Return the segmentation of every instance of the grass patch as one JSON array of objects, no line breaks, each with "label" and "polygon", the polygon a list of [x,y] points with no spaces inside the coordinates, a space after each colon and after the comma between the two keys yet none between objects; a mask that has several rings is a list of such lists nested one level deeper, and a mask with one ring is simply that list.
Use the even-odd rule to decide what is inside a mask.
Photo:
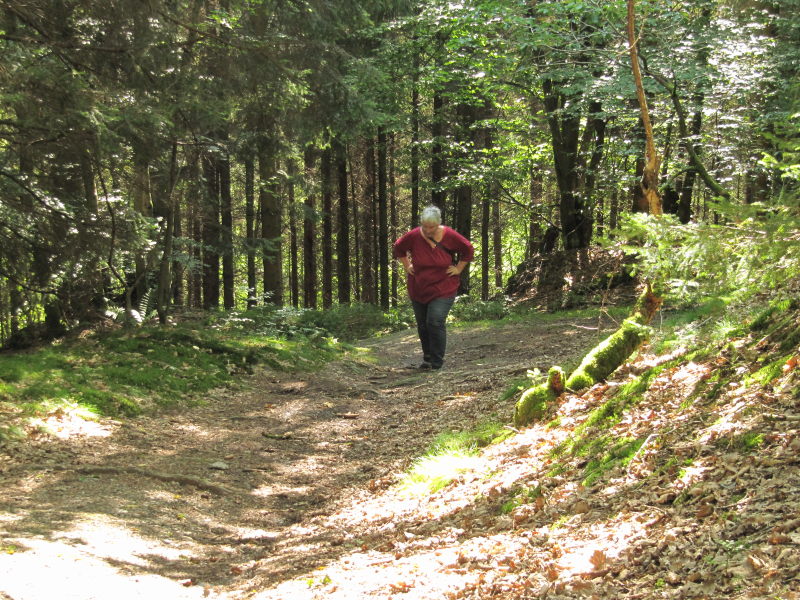
[{"label": "grass patch", "polygon": [[478,423],[472,430],[462,431],[450,431],[439,434],[424,454],[413,461],[412,465],[400,479],[400,489],[406,496],[421,497],[432,494],[444,488],[463,473],[475,471],[480,468],[480,449],[492,443],[498,443],[512,436],[513,432],[494,420]]},{"label": "grass patch", "polygon": [[187,406],[201,401],[209,390],[227,384],[238,374],[249,371],[255,363],[265,363],[280,370],[310,370],[346,351],[346,346],[324,336],[284,338],[265,335],[265,330],[255,326],[255,333],[242,327],[241,323],[215,317],[212,321],[188,322],[176,327],[146,327],[99,333],[84,339],[68,341],[20,353],[0,354],[0,401],[17,408],[22,418],[38,418],[51,414],[60,408],[79,415],[81,409],[95,415],[132,416],[158,408]]},{"label": "grass patch", "polygon": [[531,387],[531,381],[529,377],[520,377],[514,379],[509,383],[507,388],[501,393],[498,399],[498,402],[506,402],[523,391]]}]

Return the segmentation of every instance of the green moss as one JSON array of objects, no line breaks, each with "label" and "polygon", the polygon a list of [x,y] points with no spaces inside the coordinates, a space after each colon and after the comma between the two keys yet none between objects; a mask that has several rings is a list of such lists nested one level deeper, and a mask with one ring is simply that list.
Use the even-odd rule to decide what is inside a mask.
[{"label": "green moss", "polygon": [[624,362],[650,335],[651,329],[630,319],[626,319],[620,328],[592,350],[584,359],[576,370],[571,374],[566,383],[566,387],[573,391],[578,391],[586,388],[606,378]]},{"label": "green moss", "polygon": [[619,440],[602,455],[598,455],[589,462],[584,470],[585,476],[583,483],[586,486],[590,486],[599,479],[608,471],[620,466],[624,466],[628,464],[632,458],[641,447],[646,438],[631,439],[633,438],[623,438]]},{"label": "green moss", "polygon": [[524,426],[540,418],[545,413],[552,402],[559,397],[563,390],[564,373],[562,369],[556,366],[551,368],[548,374],[548,380],[544,383],[532,387],[526,390],[516,404],[514,414],[514,425],[519,426]]},{"label": "green moss", "polygon": [[769,363],[754,373],[748,376],[745,380],[746,384],[757,383],[763,386],[767,386],[773,381],[778,378],[783,374],[783,367],[790,358],[792,358],[793,354],[789,354]]}]

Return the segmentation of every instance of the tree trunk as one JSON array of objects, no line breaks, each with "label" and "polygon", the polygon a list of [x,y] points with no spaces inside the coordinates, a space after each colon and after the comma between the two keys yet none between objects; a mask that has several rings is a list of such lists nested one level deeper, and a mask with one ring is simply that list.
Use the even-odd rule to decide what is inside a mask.
[{"label": "tree trunk", "polygon": [[433,98],[433,117],[431,131],[433,138],[431,152],[431,182],[432,186],[431,203],[441,209],[444,218],[446,218],[446,199],[447,193],[444,187],[444,182],[446,171],[446,160],[444,152],[445,146],[444,142],[446,117],[445,112],[446,105],[442,94],[437,92]]},{"label": "tree trunk", "polygon": [[289,158],[287,166],[288,179],[287,186],[288,214],[290,234],[290,299],[292,307],[299,308],[299,267],[298,262],[299,250],[298,243],[297,210],[295,192],[295,186],[296,168],[293,160]]},{"label": "tree trunk", "polygon": [[637,153],[634,166],[634,183],[632,183],[630,191],[632,201],[631,210],[635,213],[647,213],[649,209],[647,198],[645,196],[641,183],[646,163],[645,154],[645,136],[643,123],[641,117],[639,117],[633,132],[634,144],[634,149]]},{"label": "tree trunk", "polygon": [[390,303],[389,275],[388,226],[388,190],[387,181],[388,177],[387,160],[387,137],[384,128],[378,128],[378,157],[377,174],[378,188],[377,192],[378,216],[378,269],[380,281],[380,305],[385,311],[389,309]]},{"label": "tree trunk", "polygon": [[172,297],[172,278],[173,248],[175,224],[175,216],[176,208],[174,198],[178,175],[177,154],[177,142],[173,142],[171,156],[168,182],[160,202],[161,207],[159,212],[165,225],[162,252],[160,263],[158,283],[156,294],[156,306],[160,324],[166,324],[169,312],[169,308]]},{"label": "tree trunk", "polygon": [[328,147],[322,152],[321,163],[322,211],[322,227],[323,231],[322,248],[322,304],[324,309],[331,308],[333,301],[333,208],[333,151]]},{"label": "tree trunk", "polygon": [[[698,170],[694,165],[690,165],[687,169],[682,183],[680,197],[677,209],[677,213],[679,221],[684,224],[688,223],[691,219],[691,207],[695,181],[698,174]],[[693,116],[690,133],[691,133],[692,139],[683,140],[685,144],[693,144],[695,140],[699,139],[702,129],[702,121],[703,115],[702,108],[704,100],[704,94],[698,93],[695,98],[697,109]],[[699,143],[694,146],[694,152],[697,157],[701,157],[702,147]]]},{"label": "tree trunk", "polygon": [[375,273],[373,269],[374,254],[373,250],[374,238],[374,226],[375,168],[375,155],[374,142],[370,139],[367,143],[365,162],[365,169],[366,183],[364,187],[360,231],[362,274],[361,280],[362,290],[361,298],[364,303],[376,304]]},{"label": "tree trunk", "polygon": [[[457,208],[457,221],[454,228],[467,239],[471,239],[472,219],[472,205],[473,191],[471,186],[467,185],[459,187],[456,191],[454,206]],[[467,263],[460,277],[459,295],[468,294],[470,290],[470,263]]]},{"label": "tree trunk", "polygon": [[418,53],[415,52],[413,59],[412,104],[411,127],[410,170],[411,203],[410,222],[409,228],[413,229],[418,224],[419,212],[419,197],[420,177],[419,172],[420,154],[419,150],[420,136],[420,108],[419,77],[420,61]]},{"label": "tree trunk", "polygon": [[490,259],[489,244],[491,223],[490,222],[490,209],[491,199],[489,191],[484,192],[482,200],[481,229],[481,300],[487,301],[489,297],[490,265]]},{"label": "tree trunk", "polygon": [[646,141],[646,161],[641,180],[641,185],[648,207],[649,213],[659,217],[662,213],[662,201],[658,189],[660,158],[656,150],[652,126],[650,119],[646,96],[644,90],[639,62],[635,32],[635,0],[627,0],[627,31],[632,68]]},{"label": "tree trunk", "polygon": [[204,309],[208,310],[219,307],[220,267],[219,247],[220,243],[220,209],[218,171],[215,158],[213,154],[206,152],[203,157],[203,168],[206,185],[205,201],[202,222],[202,240],[203,244],[202,257],[203,270],[202,295],[202,304]]},{"label": "tree trunk", "polygon": [[223,297],[223,305],[226,310],[234,309],[235,303],[234,262],[233,233],[233,213],[231,187],[231,169],[229,156],[226,151],[218,160],[221,212],[221,234]]},{"label": "tree trunk", "polygon": [[[396,165],[395,161],[396,151],[395,137],[393,132],[389,140],[389,186],[390,224],[389,237],[386,242],[389,244],[399,236],[398,227],[397,197],[396,178]],[[398,303],[398,274],[397,261],[391,259],[391,306],[396,307]],[[387,246],[387,261],[388,259],[388,245]]]},{"label": "tree trunk", "polygon": [[503,254],[502,239],[502,227],[500,215],[500,209],[499,192],[496,192],[491,199],[492,211],[493,250],[494,258],[494,271],[495,285],[498,290],[502,290],[503,286],[503,271],[502,258]]},{"label": "tree trunk", "polygon": [[245,205],[247,268],[247,309],[257,306],[257,287],[256,256],[255,183],[255,166],[252,157],[248,156],[245,160]]},{"label": "tree trunk", "polygon": [[[137,153],[134,158],[133,189],[133,199],[134,207],[138,213],[146,217],[152,217],[152,198],[149,171],[149,164],[146,158]],[[146,268],[147,270],[146,258],[142,252],[137,252],[134,260],[135,270],[134,279],[136,283],[132,299],[134,303],[138,302],[147,292]]]},{"label": "tree trunk", "polygon": [[354,259],[352,272],[354,276],[354,281],[353,283],[357,301],[363,301],[361,281],[361,253],[360,220],[359,211],[358,207],[359,203],[356,193],[356,175],[348,152],[348,158],[349,172],[351,173],[350,182],[350,196],[352,199],[352,215],[351,222],[353,225],[353,251]]},{"label": "tree trunk", "polygon": [[347,147],[338,140],[335,144],[335,154],[336,160],[339,203],[338,210],[337,257],[338,303],[343,304],[349,304],[351,300],[350,259],[350,231],[348,185],[347,162]]},{"label": "tree trunk", "polygon": [[543,204],[543,198],[544,188],[542,170],[531,165],[530,170],[528,204],[528,232],[525,258],[532,258],[540,249],[544,233],[542,224],[535,208]]},{"label": "tree trunk", "polygon": [[577,168],[579,135],[581,118],[579,114],[565,110],[565,97],[556,90],[552,81],[543,81],[544,103],[552,138],[553,155],[560,200],[559,205],[560,209],[561,231],[565,249],[576,249],[588,247],[591,238],[592,224],[590,217],[586,213],[584,202],[577,190],[578,179]]},{"label": "tree trunk", "polygon": [[310,146],[305,149],[304,158],[305,187],[306,188],[303,243],[304,272],[303,287],[304,307],[317,309],[317,276],[315,244],[316,232],[316,218],[315,199],[313,191],[313,175],[315,160],[315,150]]},{"label": "tree trunk", "polygon": [[259,185],[259,200],[261,216],[261,240],[264,245],[262,258],[264,301],[279,306],[283,306],[282,245],[282,203],[278,181],[277,160],[274,147],[269,142],[261,144],[258,151]]}]

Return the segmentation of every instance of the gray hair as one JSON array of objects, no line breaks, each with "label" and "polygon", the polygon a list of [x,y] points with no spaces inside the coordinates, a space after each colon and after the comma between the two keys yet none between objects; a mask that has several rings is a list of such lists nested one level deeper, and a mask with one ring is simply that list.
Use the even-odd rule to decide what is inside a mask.
[{"label": "gray hair", "polygon": [[441,224],[442,219],[440,210],[437,206],[431,205],[424,208],[420,215],[419,220],[421,224],[426,223],[430,223]]}]

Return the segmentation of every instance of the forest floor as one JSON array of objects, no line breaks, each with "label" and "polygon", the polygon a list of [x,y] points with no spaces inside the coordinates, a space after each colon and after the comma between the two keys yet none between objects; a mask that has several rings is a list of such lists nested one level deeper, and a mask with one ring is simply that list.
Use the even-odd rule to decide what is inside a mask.
[{"label": "forest floor", "polygon": [[575,362],[616,324],[595,318],[542,320],[449,328],[448,362],[441,372],[418,371],[416,334],[405,331],[362,343],[363,350],[310,373],[278,373],[266,368],[242,379],[236,387],[218,390],[202,406],[132,420],[87,422],[63,413],[52,418],[57,435],[13,446],[0,466],[0,600],[42,600],[240,598],[271,600],[384,598],[413,599],[500,598],[800,598],[800,510],[796,501],[800,485],[800,413],[796,396],[797,372],[789,372],[781,388],[766,391],[731,382],[707,401],[698,393],[726,358],[697,363],[674,361],[650,383],[648,397],[604,433],[620,440],[645,439],[627,466],[611,465],[602,478],[584,487],[586,457],[558,456],[552,451],[570,437],[591,412],[637,373],[671,358],[642,354],[610,381],[577,396],[567,395],[543,425],[534,425],[466,460],[456,481],[433,494],[413,495],[398,485],[399,477],[442,431],[470,429],[490,417],[510,423],[515,398],[499,400],[511,381],[530,369]]}]

